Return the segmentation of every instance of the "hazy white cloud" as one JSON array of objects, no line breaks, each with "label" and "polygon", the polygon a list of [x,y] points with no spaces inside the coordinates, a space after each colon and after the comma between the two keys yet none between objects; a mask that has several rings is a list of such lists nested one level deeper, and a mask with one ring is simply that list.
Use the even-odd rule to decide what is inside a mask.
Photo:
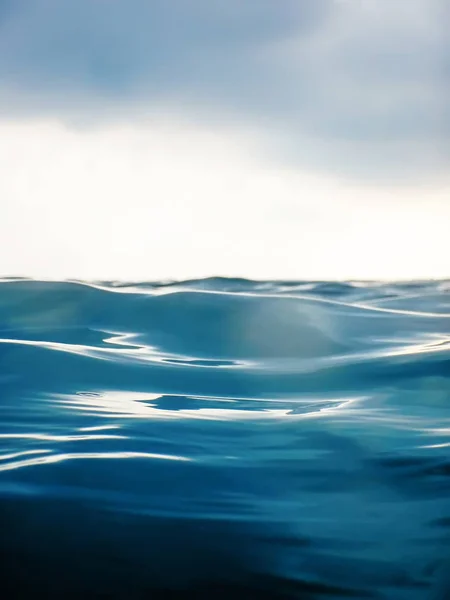
[{"label": "hazy white cloud", "polygon": [[450,208],[445,190],[437,188],[407,188],[379,189],[357,185],[272,164],[258,152],[259,139],[241,131],[197,129],[180,119],[157,117],[152,120],[75,131],[55,121],[0,122],[0,191],[2,218],[0,222],[0,273],[4,275],[28,275],[54,278],[121,279],[175,279],[213,275],[245,276],[259,278],[392,278],[443,277],[448,275],[448,227]]}]

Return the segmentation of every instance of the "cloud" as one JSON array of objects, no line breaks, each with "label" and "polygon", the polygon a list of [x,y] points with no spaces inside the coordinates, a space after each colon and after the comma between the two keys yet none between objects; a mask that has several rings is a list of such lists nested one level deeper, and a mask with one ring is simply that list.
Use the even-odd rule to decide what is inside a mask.
[{"label": "cloud", "polygon": [[131,119],[155,108],[184,115],[197,123],[227,123],[259,129],[279,161],[309,169],[375,182],[436,181],[446,180],[450,158],[449,111],[446,100],[449,90],[448,56],[450,47],[445,28],[449,0],[334,1],[330,0],[247,0],[171,0],[17,0],[2,5],[0,16],[0,108],[6,117],[54,115],[80,123],[97,123],[104,118],[113,121]]},{"label": "cloud", "polygon": [[[448,195],[442,190],[407,187],[399,191],[344,184],[329,176],[319,176],[276,165],[258,157],[250,137],[240,131],[200,129],[184,122],[156,118],[152,121],[73,130],[56,121],[0,122],[0,195],[2,206],[0,225],[0,274],[58,278],[150,280],[218,275],[260,278],[314,279],[447,277],[448,273],[448,224],[450,217]],[[407,198],[408,211],[402,205],[402,198]]]}]

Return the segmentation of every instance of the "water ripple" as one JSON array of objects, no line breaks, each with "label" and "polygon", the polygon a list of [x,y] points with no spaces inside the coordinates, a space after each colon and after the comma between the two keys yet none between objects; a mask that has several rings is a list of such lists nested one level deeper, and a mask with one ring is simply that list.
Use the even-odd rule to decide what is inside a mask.
[{"label": "water ripple", "polygon": [[203,598],[215,595],[267,598],[363,598],[419,600],[450,596],[447,574],[450,543],[450,416],[450,282],[261,282],[219,278],[184,282],[146,283],[0,280],[0,496],[3,540],[0,555],[17,589],[23,580],[52,582],[58,591],[48,598],[66,596],[69,580],[74,597],[143,598],[176,597],[177,592]]}]

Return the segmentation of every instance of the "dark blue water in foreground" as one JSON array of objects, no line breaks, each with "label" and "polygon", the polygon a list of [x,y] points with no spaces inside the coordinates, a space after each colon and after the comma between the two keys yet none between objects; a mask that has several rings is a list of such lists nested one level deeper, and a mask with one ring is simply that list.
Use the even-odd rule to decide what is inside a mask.
[{"label": "dark blue water in foreground", "polygon": [[0,281],[0,522],[1,598],[186,598],[331,599],[362,598],[419,600],[450,599],[450,283],[443,282],[406,284],[266,283],[216,279],[179,284],[97,285],[16,280]]}]

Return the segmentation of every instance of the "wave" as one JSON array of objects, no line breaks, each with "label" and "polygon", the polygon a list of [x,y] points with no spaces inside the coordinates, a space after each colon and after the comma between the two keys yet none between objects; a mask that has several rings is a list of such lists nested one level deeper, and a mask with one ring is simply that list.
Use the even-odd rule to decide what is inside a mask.
[{"label": "wave", "polygon": [[450,420],[448,415],[450,363],[450,283],[446,281],[411,282],[268,282],[218,278],[181,282],[110,282],[42,281],[14,278],[0,281],[0,516],[3,533],[0,552],[7,574],[4,586],[7,598],[28,598],[38,590],[43,597],[124,598],[232,597],[259,598],[446,598],[450,593],[446,570],[449,564]]}]

